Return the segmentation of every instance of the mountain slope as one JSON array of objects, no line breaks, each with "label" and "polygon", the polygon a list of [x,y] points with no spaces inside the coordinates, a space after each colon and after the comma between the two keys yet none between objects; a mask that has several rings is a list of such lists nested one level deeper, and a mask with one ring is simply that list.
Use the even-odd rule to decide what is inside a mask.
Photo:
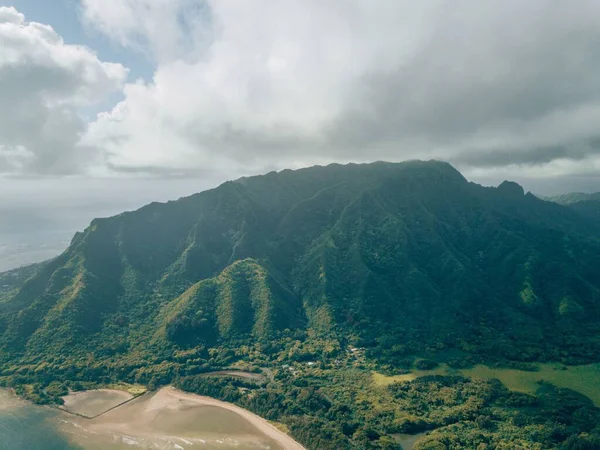
[{"label": "mountain slope", "polygon": [[188,289],[179,297],[168,305],[165,320],[166,338],[182,347],[191,347],[204,343],[213,343],[219,338],[226,338],[251,336],[258,339],[268,339],[277,331],[300,326],[300,310],[301,306],[290,292],[270,276],[266,270],[255,261],[248,259],[235,262],[216,277],[198,282]]},{"label": "mountain slope", "polygon": [[549,200],[562,205],[570,205],[582,202],[600,200],[600,193],[585,193],[576,192],[557,196],[547,198]]},{"label": "mountain slope", "polygon": [[93,356],[100,370],[135,370],[141,360],[156,365],[178,352],[195,348],[208,360],[205,352],[208,348],[272,340],[294,335],[337,335],[367,345],[382,359],[430,348],[449,348],[522,360],[600,357],[597,335],[600,312],[600,227],[571,209],[524,193],[520,186],[507,182],[496,188],[485,188],[469,182],[446,162],[416,162],[317,167],[246,178],[171,203],[149,205],[139,210],[95,221],[82,233],[77,234],[65,254],[41,266],[18,290],[0,303],[0,341],[4,363],[39,364],[50,353],[59,367]]},{"label": "mountain slope", "polygon": [[584,194],[586,193],[572,193],[564,195],[550,198],[549,200],[565,206],[581,215],[582,216],[591,220],[600,226],[600,193]]}]

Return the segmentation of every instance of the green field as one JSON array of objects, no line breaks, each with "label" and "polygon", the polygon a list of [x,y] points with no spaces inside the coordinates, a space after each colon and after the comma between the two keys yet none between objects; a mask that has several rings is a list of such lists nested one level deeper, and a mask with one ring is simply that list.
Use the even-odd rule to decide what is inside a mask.
[{"label": "green field", "polygon": [[477,365],[471,368],[463,369],[452,369],[443,364],[433,370],[415,370],[407,374],[388,376],[375,372],[373,374],[373,381],[380,386],[386,386],[395,382],[410,381],[425,375],[461,375],[473,378],[489,379],[494,378],[498,379],[511,390],[535,395],[541,381],[547,382],[561,388],[568,388],[578,392],[590,398],[596,405],[600,405],[600,364],[595,364],[576,366],[565,366],[558,364],[547,363],[549,364],[538,364],[539,371],[527,371],[509,368],[492,368],[482,365]]}]

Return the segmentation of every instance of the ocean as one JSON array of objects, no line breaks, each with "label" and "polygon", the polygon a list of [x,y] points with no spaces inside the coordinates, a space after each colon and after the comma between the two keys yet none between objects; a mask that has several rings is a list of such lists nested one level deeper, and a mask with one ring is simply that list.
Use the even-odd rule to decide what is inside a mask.
[{"label": "ocean", "polygon": [[8,391],[0,390],[0,450],[73,450],[81,448],[71,445],[58,431],[55,427],[56,415],[50,408],[42,408],[28,404],[16,398]]}]

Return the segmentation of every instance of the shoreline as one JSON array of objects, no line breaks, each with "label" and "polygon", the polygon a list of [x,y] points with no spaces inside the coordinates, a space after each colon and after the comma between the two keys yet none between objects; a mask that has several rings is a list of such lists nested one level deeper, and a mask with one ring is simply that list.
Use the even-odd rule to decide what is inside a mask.
[{"label": "shoreline", "polygon": [[[149,418],[155,417],[159,412],[169,410],[175,411],[184,403],[190,403],[200,407],[204,406],[219,408],[237,415],[253,427],[261,434],[275,442],[285,450],[308,450],[287,434],[270,423],[265,419],[250,411],[231,403],[225,402],[214,398],[186,392],[169,385],[152,392],[148,392],[132,399],[105,412],[94,418],[90,418],[70,412],[64,409],[49,405],[37,405],[16,395],[13,389],[8,388],[2,390],[22,406],[26,405],[51,411],[64,416],[64,420],[59,419],[62,423],[71,424],[81,431],[95,435],[104,434],[111,435],[118,433],[145,438],[157,437],[165,437],[185,441],[194,441],[194,438],[156,433],[148,429],[148,423],[140,422],[121,422],[119,415],[128,414],[130,407],[135,407],[137,402],[153,402],[142,406]],[[73,434],[73,431],[62,429],[62,433]],[[73,420],[65,419],[72,416]]]},{"label": "shoreline", "polygon": [[[62,397],[64,404],[58,406],[58,409],[73,415],[88,419],[93,419],[109,412],[137,398],[128,392],[112,389],[102,388],[96,390],[72,392],[66,396]],[[104,405],[97,405],[96,408],[93,407],[94,399],[87,398],[95,393],[106,393],[116,397],[111,401],[103,401]]]},{"label": "shoreline", "polygon": [[172,386],[168,386],[161,389],[168,392],[169,395],[180,400],[184,400],[191,401],[199,405],[208,406],[213,406],[223,408],[231,412],[238,414],[258,429],[262,433],[279,443],[285,450],[307,450],[290,436],[274,426],[265,419],[255,414],[250,411],[233,404],[212,398],[182,391]]},{"label": "shoreline", "polygon": [[[218,443],[230,437],[241,442],[264,438],[283,450],[308,450],[290,436],[263,418],[239,406],[210,397],[189,393],[168,385],[157,390],[148,392],[93,418],[81,416],[70,422],[78,429],[96,436],[117,436],[121,439],[128,439],[133,443],[137,439],[146,444],[164,439],[185,442],[204,442],[214,440]],[[204,424],[204,430],[195,436],[186,432],[182,434],[171,426],[182,423],[189,423],[189,416],[185,416],[185,411],[195,409],[216,408],[224,413],[233,414],[239,418],[240,423],[246,423],[244,431],[240,430],[235,435],[223,434],[223,430],[218,431],[219,425],[213,430],[212,425]],[[164,414],[169,414],[171,425],[164,421]],[[161,425],[157,428],[157,419]],[[176,416],[182,412],[184,416]]]}]

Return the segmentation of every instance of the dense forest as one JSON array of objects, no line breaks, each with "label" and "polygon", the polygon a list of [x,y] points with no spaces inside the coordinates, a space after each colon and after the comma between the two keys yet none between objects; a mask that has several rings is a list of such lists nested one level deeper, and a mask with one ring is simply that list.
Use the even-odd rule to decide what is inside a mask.
[{"label": "dense forest", "polygon": [[[600,448],[600,411],[585,396],[541,382],[536,395],[511,392],[498,381],[434,375],[380,387],[372,383],[372,372],[399,373],[442,360],[457,368],[477,362],[527,368],[536,362],[554,361],[569,365],[600,362],[600,215],[595,215],[595,199],[563,203],[539,199],[511,181],[489,188],[469,182],[446,162],[417,162],[313,167],[241,179],[183,199],[93,221],[85,231],[76,234],[65,253],[46,263],[0,275],[0,384],[15,387],[20,394],[41,403],[58,402],[65,391],[120,381],[140,383],[153,388],[168,384],[237,403],[281,425],[310,449],[400,448],[392,434],[429,432],[417,445],[418,449]],[[264,383],[200,376],[207,371],[233,366],[267,371]],[[414,357],[427,355],[428,363]]]}]

